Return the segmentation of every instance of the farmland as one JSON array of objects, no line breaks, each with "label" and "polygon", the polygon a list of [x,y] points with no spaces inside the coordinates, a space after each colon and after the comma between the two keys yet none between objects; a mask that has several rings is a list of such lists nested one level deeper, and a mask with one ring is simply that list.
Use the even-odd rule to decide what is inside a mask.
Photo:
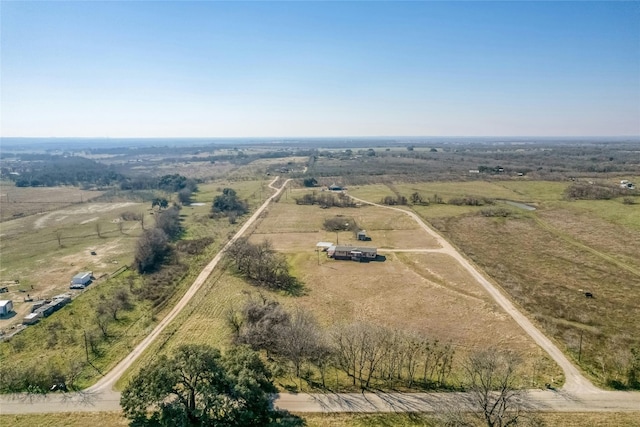
[{"label": "farmland", "polygon": [[[275,249],[285,254],[294,274],[305,286],[301,296],[270,295],[287,307],[313,313],[325,329],[355,321],[364,321],[394,329],[413,332],[454,346],[460,357],[473,349],[493,346],[513,349],[527,358],[525,374],[528,386],[547,383],[562,384],[562,373],[479,286],[475,280],[446,255],[437,253],[411,252],[411,250],[438,249],[438,243],[406,215],[371,206],[323,209],[295,204],[296,197],[307,190],[293,189],[277,203],[272,204],[250,235],[255,244],[268,239]],[[142,366],[158,354],[188,342],[212,343],[224,347],[230,344],[230,330],[224,317],[229,307],[238,307],[247,299],[247,295],[258,292],[227,270],[214,273],[206,285],[158,342],[154,343],[139,362]],[[379,247],[386,260],[367,264],[334,261],[315,251],[316,241],[334,241],[337,236],[342,244],[356,244],[352,232],[328,232],[322,229],[323,220],[334,215],[354,220],[373,237],[371,244]],[[286,386],[290,380],[281,378],[282,385]],[[343,388],[344,384],[335,383],[332,387]],[[398,249],[409,250],[401,253],[391,252]],[[456,376],[460,367],[456,363]]]},{"label": "farmland", "polygon": [[[126,288],[131,295],[140,287],[142,279],[127,269],[132,260],[135,246],[143,228],[153,227],[155,210],[147,203],[121,201],[93,203],[80,203],[3,223],[2,254],[2,279],[10,291],[2,296],[14,300],[15,315],[0,320],[0,326],[7,334],[31,309],[31,300],[45,299],[57,294],[68,293],[74,297],[73,302],[59,312],[22,332],[8,341],[0,344],[0,357],[5,370],[16,364],[18,371],[32,369],[31,374],[46,376],[45,369],[73,373],[74,379],[67,382],[82,387],[87,386],[127,353],[172,306],[201,268],[226,241],[227,237],[236,226],[225,219],[213,220],[208,217],[211,201],[220,188],[230,182],[222,181],[203,186],[195,196],[193,206],[184,207],[181,211],[182,221],[186,230],[184,239],[196,239],[213,236],[214,242],[204,254],[188,256],[185,260],[189,266],[181,272],[172,295],[161,306],[153,307],[147,301],[136,301],[131,308],[113,314],[114,321],[104,323],[96,313],[96,309],[120,290]],[[261,181],[243,181],[235,186],[253,207],[260,202],[261,189],[265,196],[268,192]],[[79,271],[92,271],[95,279],[84,291],[69,290],[69,279]],[[144,220],[127,220],[127,213],[137,214]],[[85,359],[91,358],[90,366],[85,366]],[[95,328],[104,325],[102,332]]]},{"label": "farmland", "polygon": [[[311,192],[321,193],[321,188],[302,188],[302,179],[315,175],[322,184],[348,184],[348,194],[379,204],[385,198],[420,196],[425,202],[398,206],[402,209],[415,212],[456,246],[498,286],[601,387],[624,387],[630,348],[637,347],[640,331],[633,319],[639,293],[640,203],[623,203],[622,195],[605,200],[566,200],[565,191],[572,183],[565,175],[543,168],[522,177],[515,161],[508,175],[470,176],[465,169],[473,163],[449,148],[409,152],[393,147],[388,151],[377,148],[373,157],[364,149],[347,156],[345,150],[316,151],[312,157],[259,158],[264,149],[229,150],[237,161],[201,162],[184,155],[179,161],[162,161],[162,154],[154,154],[153,160],[125,164],[127,170],[162,175],[178,170],[200,177],[199,190],[180,212],[184,240],[213,237],[214,243],[205,251],[184,261],[175,278],[175,291],[161,307],[140,304],[119,315],[93,364],[101,371],[108,370],[167,313],[199,271],[240,225],[223,218],[209,218],[211,200],[226,187],[234,188],[253,209],[270,195],[267,184],[276,171],[284,170],[295,178],[248,232],[252,243],[270,242],[274,250],[283,255],[301,286],[297,295],[260,291],[287,309],[311,313],[328,333],[338,326],[359,321],[413,334],[454,347],[456,356],[449,386],[458,387],[464,380],[459,362],[472,350],[490,347],[515,350],[525,361],[518,380],[521,386],[562,385],[562,372],[451,257],[439,252],[439,243],[404,213],[367,205],[345,208],[298,205],[295,200]],[[29,307],[24,296],[47,297],[67,290],[69,278],[78,271],[92,271],[98,279],[66,309],[0,346],[2,362],[20,359],[31,366],[44,362],[67,369],[70,359],[82,359],[88,346],[82,328],[88,324],[95,329],[94,308],[123,286],[135,291],[145,278],[130,272],[109,279],[110,275],[131,262],[136,240],[158,212],[151,207],[152,190],[133,192],[116,189],[86,192],[75,189],[63,206],[43,204],[32,212],[2,223],[0,246],[2,254],[1,278],[8,283],[19,315],[0,321],[5,328],[19,320]],[[136,368],[184,343],[208,343],[224,348],[231,344],[231,333],[226,316],[230,308],[237,309],[259,292],[226,265],[219,267],[186,308],[119,383],[121,387]],[[333,261],[314,249],[319,240],[377,247],[384,261],[365,264]],[[281,370],[278,383],[282,389],[309,390],[317,386],[318,373],[309,368],[306,383]],[[637,175],[625,176],[609,174],[588,178],[583,171],[577,181],[613,186],[622,178],[638,181]],[[13,188],[8,199],[43,200],[41,188]],[[327,377],[329,388],[351,390],[344,373],[336,371]],[[423,166],[441,159],[450,163],[425,179]],[[350,231],[327,231],[322,224],[331,218],[350,226]],[[90,385],[100,373],[94,369],[81,372],[76,384]],[[487,205],[458,205],[450,201],[470,196],[489,201]],[[353,229],[365,229],[372,242],[356,242]],[[533,212],[509,205],[503,201],[523,202],[537,209]],[[143,215],[145,222],[122,219],[127,211]],[[501,217],[482,214],[486,208],[500,210]],[[122,160],[103,159],[116,166]],[[596,296],[587,300],[585,291]],[[342,169],[343,175],[329,174]]]},{"label": "farmland", "polygon": [[[439,183],[395,185],[406,197],[416,190],[425,194],[439,194],[445,199],[468,194],[526,202],[538,207],[536,211],[525,211],[507,205],[510,215],[506,218],[489,218],[479,214],[483,207],[440,205],[416,206],[412,208],[434,225],[471,259],[485,270],[548,334],[562,343],[566,352],[600,384],[615,384],[625,373],[620,364],[629,357],[627,349],[639,346],[640,329],[634,320],[640,288],[640,264],[636,255],[640,250],[640,204],[624,205],[620,199],[566,201],[562,195],[567,183],[513,181],[493,183],[475,183],[470,187],[464,183]],[[384,189],[377,193],[369,191],[368,198],[375,202],[385,193]],[[586,300],[584,292],[591,292],[596,298]],[[361,189],[354,189],[353,194],[358,195]]]}]

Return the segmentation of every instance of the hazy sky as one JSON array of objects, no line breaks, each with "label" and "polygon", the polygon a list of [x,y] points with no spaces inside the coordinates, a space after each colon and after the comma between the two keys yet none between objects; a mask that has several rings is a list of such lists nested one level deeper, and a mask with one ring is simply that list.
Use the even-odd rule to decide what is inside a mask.
[{"label": "hazy sky", "polygon": [[288,136],[367,136],[524,135],[583,136],[640,134],[640,2],[133,2],[0,2],[1,31],[0,124],[2,136],[169,137]]}]

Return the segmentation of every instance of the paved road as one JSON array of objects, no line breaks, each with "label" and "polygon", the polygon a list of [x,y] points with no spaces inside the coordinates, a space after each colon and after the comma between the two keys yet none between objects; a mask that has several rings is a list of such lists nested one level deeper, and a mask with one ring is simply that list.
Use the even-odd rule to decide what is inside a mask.
[{"label": "paved road", "polygon": [[[543,411],[584,412],[608,411],[613,412],[640,411],[640,392],[623,392],[603,391],[593,386],[569,361],[559,349],[536,328],[523,314],[444,239],[424,223],[420,217],[413,212],[356,199],[363,203],[400,211],[410,216],[427,232],[437,239],[442,248],[427,251],[448,254],[459,262],[542,348],[546,350],[565,372],[566,381],[562,390],[528,390],[522,398],[531,409]],[[41,396],[31,396],[20,394],[0,396],[0,414],[119,411],[120,393],[111,389],[119,377],[178,313],[201,286],[220,259],[222,251],[211,262],[199,276],[180,302],[144,341],[126,358],[94,386],[82,392]],[[432,412],[448,406],[458,406],[469,397],[463,393],[399,393],[309,394],[305,393],[291,394],[282,393],[276,397],[275,406],[295,412]],[[272,199],[285,189],[286,181],[277,193],[270,197],[238,232],[229,243],[240,237],[258,217]]]}]

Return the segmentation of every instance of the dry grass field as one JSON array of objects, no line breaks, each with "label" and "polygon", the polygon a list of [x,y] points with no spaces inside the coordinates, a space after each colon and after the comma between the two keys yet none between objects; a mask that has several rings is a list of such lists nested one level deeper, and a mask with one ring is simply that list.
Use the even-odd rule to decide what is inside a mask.
[{"label": "dry grass field", "polygon": [[[534,204],[538,210],[531,212],[504,205],[512,214],[507,218],[487,218],[479,214],[481,207],[444,205],[412,206],[415,210],[443,233],[484,270],[552,337],[577,361],[579,354],[581,366],[600,384],[624,375],[624,365],[630,356],[629,348],[639,346],[640,324],[636,321],[640,294],[640,262],[637,256],[640,251],[640,204],[624,205],[621,199],[564,201],[565,182],[514,181],[459,183],[398,184],[393,186],[408,198],[414,190],[428,194],[435,192],[444,198],[470,194],[492,198],[502,198]],[[372,201],[378,201],[386,191],[382,186],[359,187]],[[586,299],[584,292],[592,292],[596,298]]]},{"label": "dry grass field", "polygon": [[57,209],[74,204],[86,202],[101,195],[104,192],[96,191],[82,190],[76,187],[67,186],[46,188],[42,187],[16,187],[13,182],[0,181],[0,221],[5,221],[35,214],[42,213]]},{"label": "dry grass field", "polygon": [[[118,287],[128,287],[139,279],[124,274],[111,279],[107,276],[132,262],[135,245],[142,230],[139,221],[121,221],[122,212],[131,211],[145,214],[145,229],[153,226],[153,213],[150,203],[84,203],[49,212],[1,223],[6,234],[0,242],[2,258],[0,279],[12,283],[2,297],[13,299],[17,313],[12,317],[0,320],[0,326],[9,333],[11,324],[20,323],[32,304],[23,300],[29,295],[37,299],[64,293],[82,294],[64,309],[22,332],[9,341],[0,343],[0,361],[5,366],[41,366],[66,368],[75,362],[85,361],[85,332],[90,333],[96,329],[96,310],[104,295],[111,295]],[[229,235],[242,224],[243,218],[239,218],[237,224],[230,224],[226,218],[214,220],[209,217],[211,202],[222,186],[231,186],[254,207],[260,202],[261,181],[245,181],[237,185],[228,181],[206,186],[195,197],[196,202],[202,200],[201,204],[182,208],[180,215],[186,229],[185,238],[214,237],[214,242],[203,254],[185,258],[185,271],[175,284],[175,292],[164,304],[152,309],[147,301],[137,301],[133,310],[120,312],[117,320],[108,325],[108,343],[101,343],[99,354],[90,356],[96,369],[85,368],[75,384],[88,387],[100,374],[99,370],[109,369],[133,348],[177,301],[203,267],[227,241]],[[69,281],[76,272],[90,270],[97,279],[85,291],[69,291]],[[265,190],[265,198],[271,190]]]},{"label": "dry grass field", "polygon": [[69,283],[73,275],[81,271],[92,271],[98,284],[103,275],[107,275],[130,263],[137,238],[142,231],[138,221],[122,221],[121,214],[126,211],[145,213],[148,223],[153,223],[146,205],[130,203],[82,203],[45,213],[16,219],[2,223],[3,236],[0,240],[0,251],[2,262],[0,266],[0,282],[13,284],[8,286],[10,292],[2,296],[12,299],[17,316],[7,319],[0,319],[0,329],[21,322],[23,316],[29,312],[30,304],[23,301],[28,294],[35,299],[51,297],[69,291]]},{"label": "dry grass field", "polygon": [[[433,249],[438,247],[434,239],[426,234],[407,215],[375,207],[321,209],[316,206],[298,206],[289,197],[272,204],[251,235],[252,242],[270,240],[274,248],[286,255],[294,275],[304,284],[303,296],[293,297],[267,293],[288,307],[300,307],[313,313],[323,327],[360,320],[406,331],[412,331],[454,346],[460,357],[472,349],[493,346],[514,349],[526,359],[526,382],[534,387],[549,382],[562,384],[562,373],[546,356],[494,302],[477,283],[450,258],[444,254],[419,252],[385,253],[386,260],[382,262],[359,263],[328,259],[325,254],[316,252],[315,245],[319,240],[335,241],[335,235],[321,230],[325,217],[339,215],[355,219],[372,233],[373,241],[362,244],[399,249]],[[248,294],[259,292],[229,272],[214,272],[208,283],[179,317],[137,363],[140,367],[160,353],[186,342],[210,343],[224,347],[230,342],[230,331],[224,320],[225,311],[232,306],[239,307],[246,299]],[[340,232],[340,243],[347,243],[348,232]]]}]

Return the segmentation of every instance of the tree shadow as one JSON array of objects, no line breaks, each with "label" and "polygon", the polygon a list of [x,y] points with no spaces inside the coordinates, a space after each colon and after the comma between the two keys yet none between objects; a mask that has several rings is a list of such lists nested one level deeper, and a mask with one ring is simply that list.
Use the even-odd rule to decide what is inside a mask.
[{"label": "tree shadow", "polygon": [[289,287],[284,290],[284,293],[289,296],[297,297],[304,296],[308,293],[306,288],[302,282],[296,279],[295,279],[293,283]]}]

